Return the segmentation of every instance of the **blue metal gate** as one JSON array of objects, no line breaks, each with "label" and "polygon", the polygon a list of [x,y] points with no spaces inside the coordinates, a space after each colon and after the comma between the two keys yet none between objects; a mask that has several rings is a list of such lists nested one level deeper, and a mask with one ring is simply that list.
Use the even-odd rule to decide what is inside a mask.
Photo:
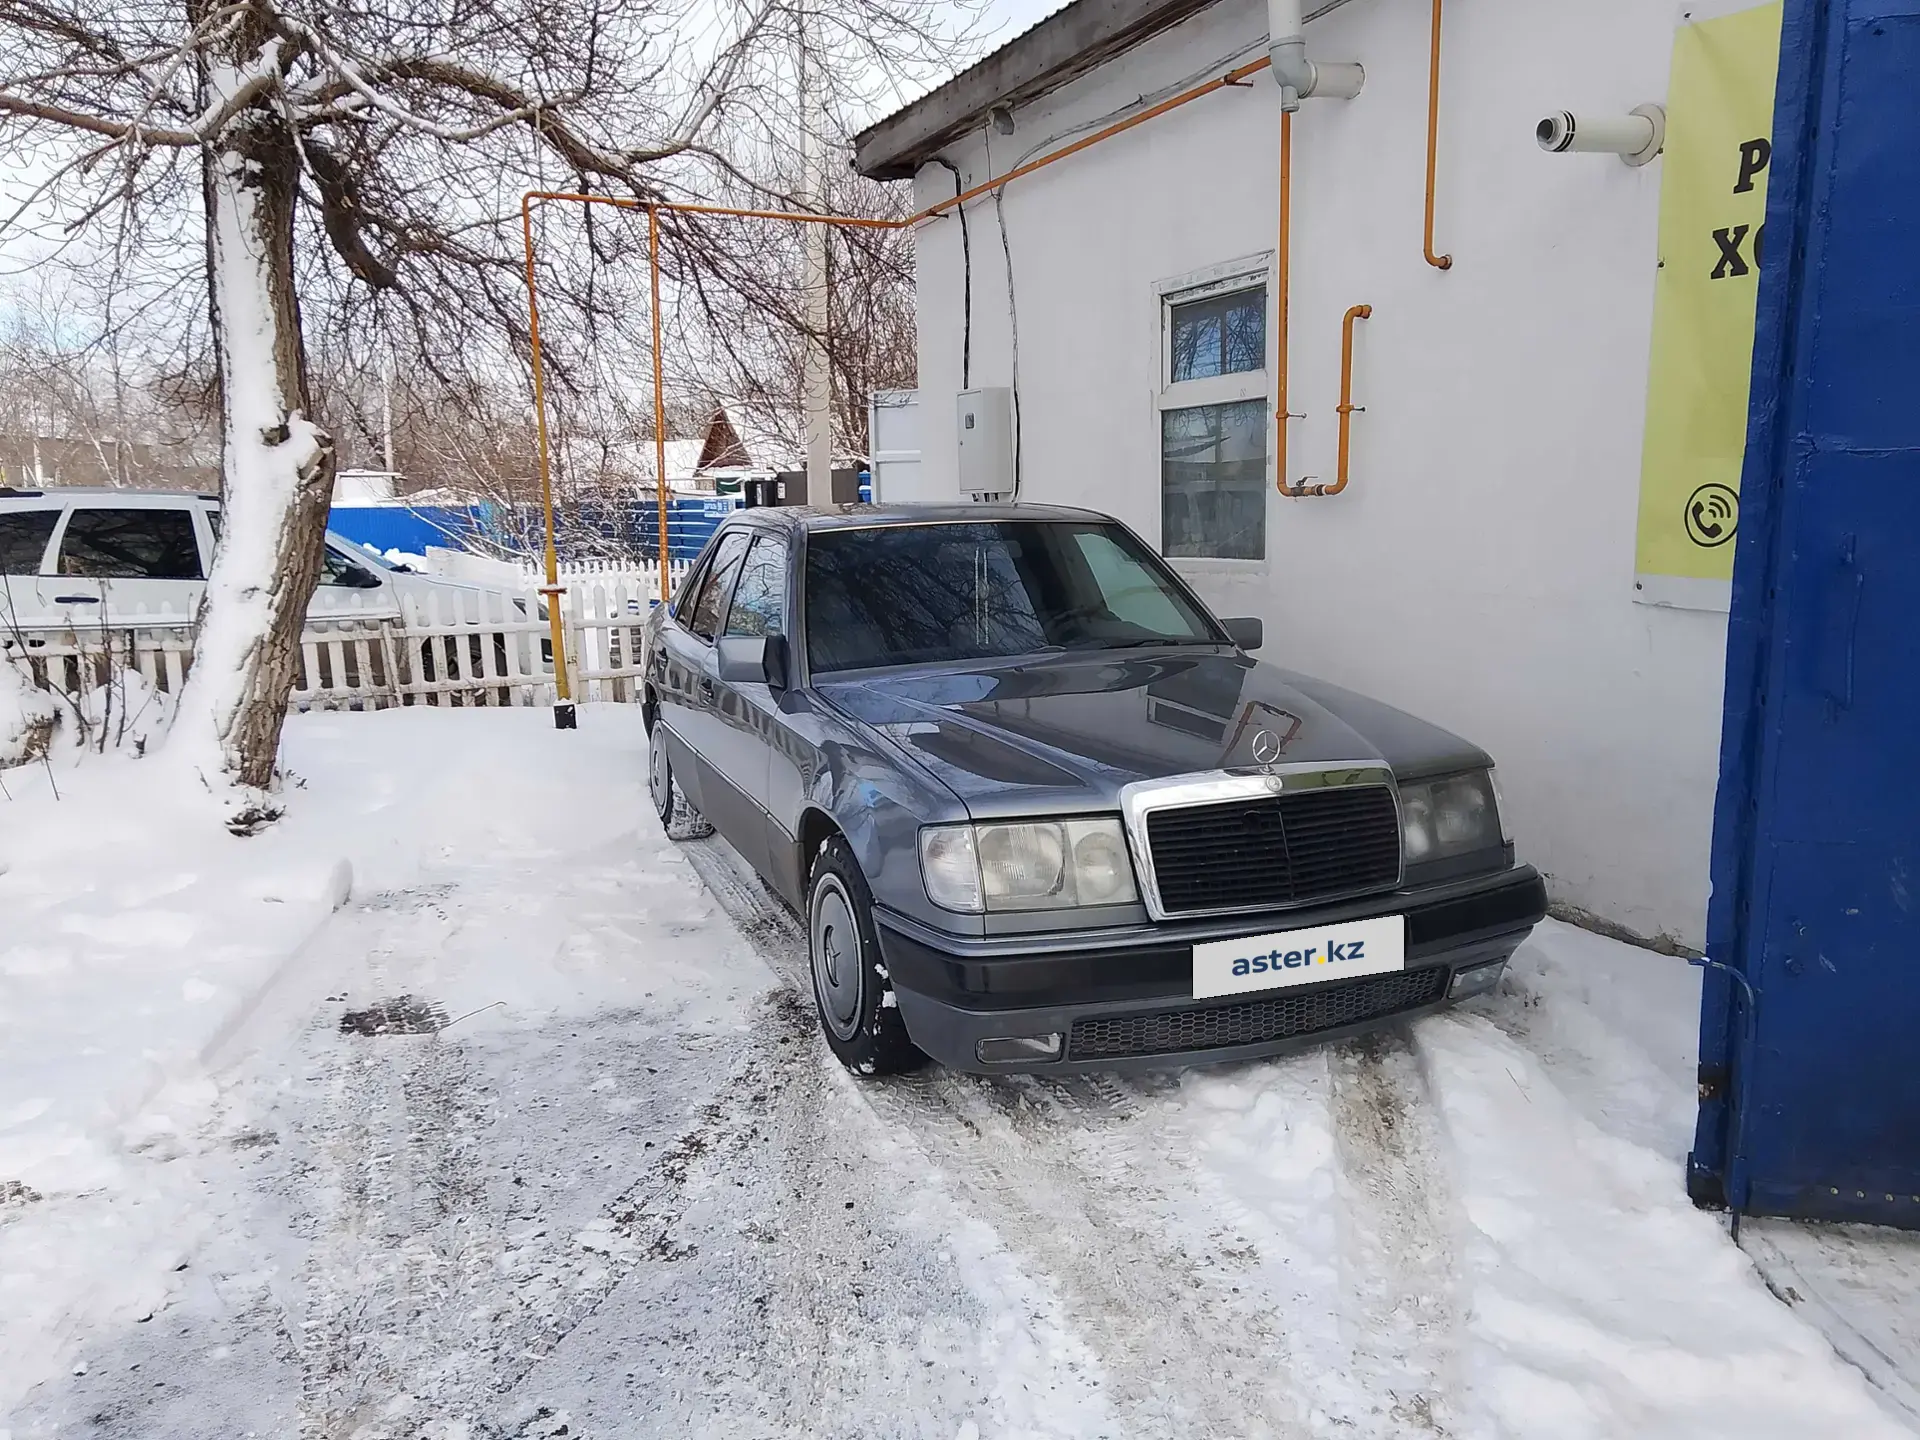
[{"label": "blue metal gate", "polygon": [[1915,139],[1920,71],[1920,0],[1787,0],[1732,615],[1702,1030],[1699,1121],[1688,1177],[1694,1199],[1748,1213],[1868,1221],[1920,1229],[1920,1063],[1913,1054],[1920,1017],[1920,142]]}]

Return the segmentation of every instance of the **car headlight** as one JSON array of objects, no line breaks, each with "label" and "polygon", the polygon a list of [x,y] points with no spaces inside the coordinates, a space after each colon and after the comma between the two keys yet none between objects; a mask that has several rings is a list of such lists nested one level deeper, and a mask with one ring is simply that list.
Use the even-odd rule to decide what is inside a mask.
[{"label": "car headlight", "polygon": [[1492,771],[1481,769],[1433,781],[1401,784],[1400,795],[1404,859],[1409,866],[1502,846],[1507,842]]},{"label": "car headlight", "polygon": [[1084,819],[928,827],[920,830],[920,861],[929,898],[941,908],[968,913],[1015,911],[1132,903],[1137,897],[1131,863],[1119,819],[1111,816]]}]

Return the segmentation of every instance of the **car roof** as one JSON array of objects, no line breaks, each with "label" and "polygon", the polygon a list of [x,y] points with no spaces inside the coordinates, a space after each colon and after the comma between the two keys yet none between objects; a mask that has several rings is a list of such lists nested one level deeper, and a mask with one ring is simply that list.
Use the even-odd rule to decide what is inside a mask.
[{"label": "car roof", "polygon": [[1002,503],[930,504],[878,504],[858,503],[828,506],[773,506],[738,510],[727,516],[727,524],[816,532],[870,527],[1020,521],[1065,521],[1111,523],[1114,518],[1096,511],[1051,505]]},{"label": "car roof", "polygon": [[105,500],[129,508],[173,508],[183,501],[219,503],[220,496],[194,492],[114,489],[107,487],[48,486],[41,488],[22,488],[0,487],[0,504],[12,501],[37,501],[43,504],[15,508],[39,508],[76,501],[92,502]]}]

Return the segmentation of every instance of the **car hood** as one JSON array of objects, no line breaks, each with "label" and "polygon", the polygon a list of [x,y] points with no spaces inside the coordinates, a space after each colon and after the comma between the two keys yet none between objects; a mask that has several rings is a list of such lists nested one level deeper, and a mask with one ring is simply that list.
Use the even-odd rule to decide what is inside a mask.
[{"label": "car hood", "polygon": [[1194,651],[1053,656],[815,682],[816,693],[843,713],[876,731],[943,782],[977,815],[1113,807],[1122,786],[1138,780],[1271,764],[1386,762],[1402,777],[1485,765],[1485,753],[1437,727],[1366,697],[1231,652]]},{"label": "car hood", "polygon": [[398,590],[407,593],[425,594],[436,593],[498,597],[526,598],[521,591],[502,585],[462,580],[419,572],[401,572],[389,571],[384,573],[384,579]]}]

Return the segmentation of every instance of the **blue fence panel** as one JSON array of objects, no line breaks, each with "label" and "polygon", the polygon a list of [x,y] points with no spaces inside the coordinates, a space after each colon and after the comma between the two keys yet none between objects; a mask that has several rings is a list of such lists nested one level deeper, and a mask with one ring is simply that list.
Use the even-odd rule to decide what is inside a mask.
[{"label": "blue fence panel", "polygon": [[369,546],[382,553],[391,550],[420,555],[428,546],[472,548],[471,541],[490,532],[487,512],[497,507],[411,507],[383,506],[334,507],[328,524],[333,531],[358,544]]},{"label": "blue fence panel", "polygon": [[[330,528],[343,537],[383,553],[392,549],[418,555],[429,545],[535,557],[544,553],[544,517],[540,506],[534,504],[412,507],[399,505],[335,507],[330,514]],[[639,499],[556,505],[557,546],[563,561],[604,558],[652,560],[659,551],[658,502]],[[676,561],[696,557],[728,514],[742,505],[738,497],[681,497],[668,501],[668,555]]]}]

